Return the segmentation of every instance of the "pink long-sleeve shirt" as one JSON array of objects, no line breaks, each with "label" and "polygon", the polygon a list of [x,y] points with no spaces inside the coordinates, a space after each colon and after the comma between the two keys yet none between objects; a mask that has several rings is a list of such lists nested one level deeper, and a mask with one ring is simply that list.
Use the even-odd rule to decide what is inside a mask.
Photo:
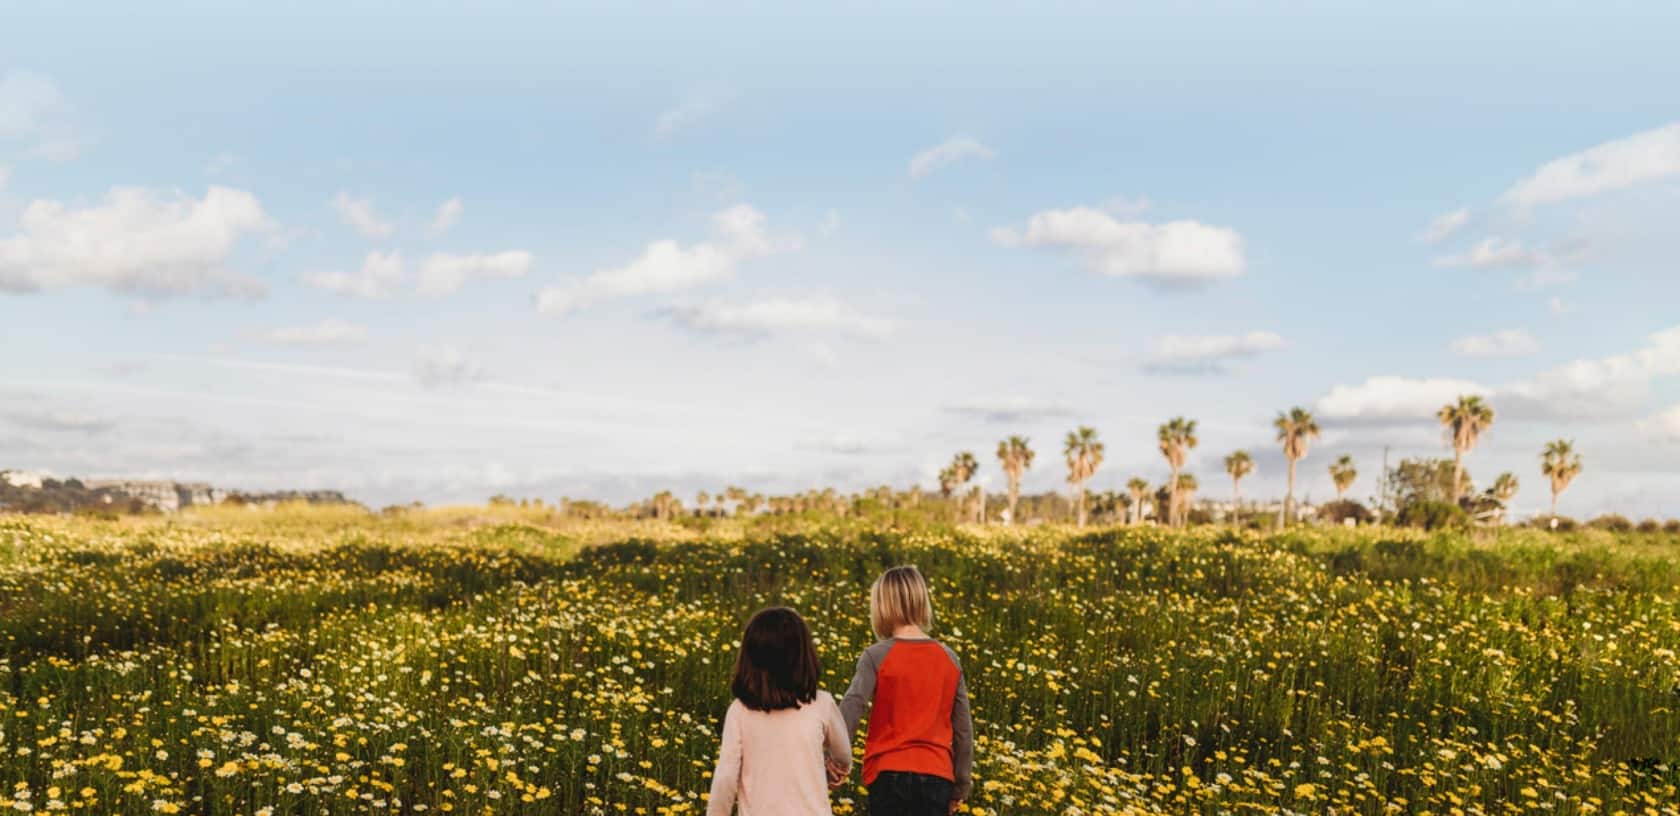
[{"label": "pink long-sleeve shirt", "polygon": [[798,708],[767,712],[750,710],[738,700],[733,702],[725,715],[719,761],[713,776],[707,808],[707,816],[728,816],[738,803],[740,816],[831,816],[825,758],[850,771],[851,759],[849,731],[831,694],[819,690],[815,700]]}]

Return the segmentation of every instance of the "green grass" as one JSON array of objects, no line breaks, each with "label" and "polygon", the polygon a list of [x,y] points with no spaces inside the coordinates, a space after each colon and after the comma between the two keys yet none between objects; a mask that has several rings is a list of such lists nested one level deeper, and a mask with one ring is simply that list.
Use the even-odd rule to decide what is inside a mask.
[{"label": "green grass", "polygon": [[[934,584],[938,633],[963,656],[979,735],[974,811],[990,813],[1233,812],[1285,808],[1298,812],[1674,812],[1680,747],[1680,616],[1672,546],[1659,539],[1517,531],[1475,538],[1379,530],[1316,530],[1265,537],[1221,531],[890,529],[854,520],[785,519],[697,525],[567,524],[542,514],[462,510],[388,518],[296,511],[215,513],[147,523],[0,518],[0,776],[14,802],[95,812],[358,813],[365,812],[696,813],[702,808],[739,625],[759,606],[785,602],[805,614],[819,637],[829,689],[839,692],[868,640],[867,584],[887,564],[917,562]],[[837,812],[862,812],[858,790],[837,793]]]}]

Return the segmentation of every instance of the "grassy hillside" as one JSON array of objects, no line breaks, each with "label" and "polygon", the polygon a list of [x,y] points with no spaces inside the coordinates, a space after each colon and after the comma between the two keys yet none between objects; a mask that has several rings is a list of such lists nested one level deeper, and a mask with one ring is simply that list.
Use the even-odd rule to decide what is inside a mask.
[{"label": "grassy hillside", "polygon": [[[840,691],[868,635],[866,586],[884,565],[917,562],[934,583],[939,633],[962,655],[969,677],[978,735],[975,813],[1182,812],[1644,812],[1675,813],[1680,707],[1680,581],[1669,538],[1523,532],[1477,540],[1380,530],[1316,531],[1267,537],[1218,531],[899,529],[808,519],[675,525],[561,522],[546,515],[504,509],[424,512],[383,519],[351,510],[233,511],[124,522],[0,517],[0,804],[101,813],[699,812],[727,696],[725,677],[741,622],[758,607],[779,602],[800,609],[818,632],[829,688]],[[863,812],[858,790],[837,793],[837,812]]]}]

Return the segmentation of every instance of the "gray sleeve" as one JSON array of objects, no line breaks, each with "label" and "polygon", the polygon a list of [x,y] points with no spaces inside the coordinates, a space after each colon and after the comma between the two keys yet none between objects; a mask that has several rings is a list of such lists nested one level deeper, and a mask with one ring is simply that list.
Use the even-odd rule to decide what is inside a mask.
[{"label": "gray sleeve", "polygon": [[864,651],[858,660],[853,678],[839,705],[841,713],[847,727],[848,739],[855,737],[861,720],[872,704],[877,680],[877,671],[882,659],[891,646],[891,642],[879,642]]},{"label": "gray sleeve", "polygon": [[952,757],[954,781],[952,797],[958,801],[966,800],[971,792],[974,739],[969,696],[966,686],[966,676],[955,653],[946,646],[947,653],[958,669],[958,681],[952,711]]}]

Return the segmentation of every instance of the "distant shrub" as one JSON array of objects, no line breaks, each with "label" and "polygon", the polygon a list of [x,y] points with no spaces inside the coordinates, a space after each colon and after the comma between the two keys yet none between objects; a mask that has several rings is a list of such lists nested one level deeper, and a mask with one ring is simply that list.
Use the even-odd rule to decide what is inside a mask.
[{"label": "distant shrub", "polygon": [[1361,524],[1368,523],[1374,519],[1374,513],[1362,503],[1352,500],[1343,499],[1325,503],[1317,508],[1318,517],[1332,524],[1343,524],[1347,518]]},{"label": "distant shrub", "polygon": [[1634,528],[1633,523],[1625,517],[1618,514],[1605,514],[1592,519],[1588,524],[1591,528],[1612,532],[1631,532]]},{"label": "distant shrub", "polygon": [[1638,532],[1648,534],[1653,534],[1661,531],[1661,525],[1657,520],[1648,518],[1639,522],[1636,528]]},{"label": "distant shrub", "polygon": [[1453,503],[1438,501],[1425,500],[1411,502],[1402,506],[1397,517],[1398,523],[1404,526],[1417,527],[1429,530],[1458,529],[1468,525],[1468,516],[1464,509]]},{"label": "distant shrub", "polygon": [[1670,519],[1663,524],[1663,531],[1670,534],[1680,534],[1680,519]]},{"label": "distant shrub", "polygon": [[1571,532],[1581,527],[1582,523],[1574,518],[1566,516],[1555,516],[1557,526],[1553,526],[1554,517],[1549,515],[1536,515],[1529,518],[1523,525],[1532,529],[1543,531]]}]

